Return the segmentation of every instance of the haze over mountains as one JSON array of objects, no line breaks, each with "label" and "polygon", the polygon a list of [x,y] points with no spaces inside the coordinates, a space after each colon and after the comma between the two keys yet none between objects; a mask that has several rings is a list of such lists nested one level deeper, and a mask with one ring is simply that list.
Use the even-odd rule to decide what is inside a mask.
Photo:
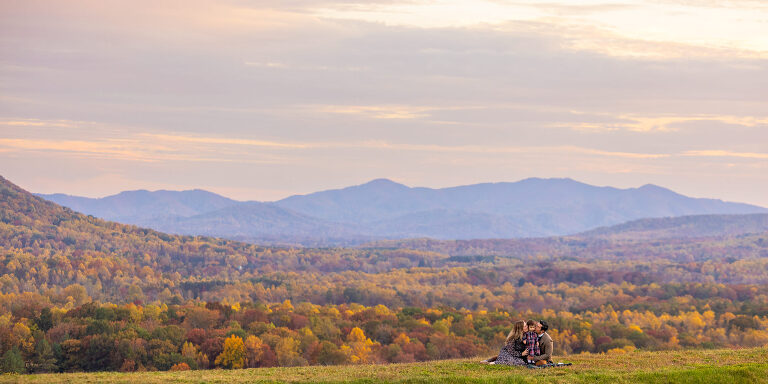
[{"label": "haze over mountains", "polygon": [[97,199],[69,196],[60,194],[40,196],[83,213],[110,220],[144,226],[172,233],[209,235],[241,240],[312,245],[349,245],[377,239],[427,237],[439,239],[469,239],[537,237],[567,235],[641,219],[692,215],[745,214],[768,213],[768,209],[748,204],[725,202],[713,199],[690,198],[654,185],[625,189],[592,186],[569,179],[544,179],[533,178],[515,182],[487,183],[438,189],[405,186],[386,179],[378,179],[361,185],[294,196],[274,202],[239,202],[207,191],[132,191]]},{"label": "haze over mountains", "polygon": [[38,195],[46,199],[79,212],[114,221],[139,225],[160,219],[172,217],[187,217],[214,211],[237,204],[240,202],[206,191],[197,189],[185,191],[172,191],[162,190],[150,192],[145,190],[127,191],[114,195],[96,199],[62,194]]},{"label": "haze over mountains", "polygon": [[768,214],[746,214],[742,215],[703,215],[657,218],[640,219],[608,227],[601,227],[578,234],[579,237],[623,239],[632,239],[637,240],[667,238],[709,237],[746,234],[751,233],[760,233],[768,231]]}]

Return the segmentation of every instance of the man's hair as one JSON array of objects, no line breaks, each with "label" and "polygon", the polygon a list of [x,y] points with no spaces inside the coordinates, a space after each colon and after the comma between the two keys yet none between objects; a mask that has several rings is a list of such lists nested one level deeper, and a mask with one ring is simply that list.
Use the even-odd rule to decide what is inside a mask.
[{"label": "man's hair", "polygon": [[542,320],[540,320],[539,323],[541,324],[541,328],[542,332],[544,332],[548,330],[548,323],[546,321]]},{"label": "man's hair", "polygon": [[536,321],[532,320],[528,320],[527,323],[526,323],[529,328],[531,327],[535,327],[536,323]]}]

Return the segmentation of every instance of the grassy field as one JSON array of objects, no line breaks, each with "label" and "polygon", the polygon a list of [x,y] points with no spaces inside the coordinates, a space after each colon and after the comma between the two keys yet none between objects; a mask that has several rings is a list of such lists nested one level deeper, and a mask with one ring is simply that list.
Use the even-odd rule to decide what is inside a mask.
[{"label": "grassy field", "polygon": [[314,367],[270,368],[235,370],[214,370],[175,372],[107,373],[79,373],[0,376],[0,383],[112,383],[135,382],[144,384],[189,382],[198,383],[268,383],[280,382],[293,383],[315,382],[332,383],[378,383],[382,382],[403,383],[612,383],[768,383],[768,348],[732,350],[701,350],[662,352],[636,352],[619,355],[576,355],[565,357],[556,357],[555,361],[572,362],[573,366],[557,368],[539,369],[486,365],[466,359],[404,364]]}]

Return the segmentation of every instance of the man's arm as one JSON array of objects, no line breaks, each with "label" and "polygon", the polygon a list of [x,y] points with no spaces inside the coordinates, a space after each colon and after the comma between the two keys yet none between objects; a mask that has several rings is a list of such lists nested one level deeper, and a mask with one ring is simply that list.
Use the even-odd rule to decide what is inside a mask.
[{"label": "man's arm", "polygon": [[547,361],[551,360],[551,357],[553,349],[553,342],[551,338],[548,334],[544,334],[547,335],[541,338],[540,342],[541,354],[536,356],[531,356],[532,360],[537,361],[542,360]]}]

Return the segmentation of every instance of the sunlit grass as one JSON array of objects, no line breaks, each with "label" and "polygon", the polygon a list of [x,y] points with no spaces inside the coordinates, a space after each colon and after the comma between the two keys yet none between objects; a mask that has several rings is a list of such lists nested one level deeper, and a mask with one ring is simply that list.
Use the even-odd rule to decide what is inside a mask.
[{"label": "sunlit grass", "polygon": [[405,383],[619,383],[768,383],[768,348],[704,350],[649,352],[637,352],[615,355],[576,355],[564,357],[555,357],[555,361],[572,362],[573,366],[557,368],[539,369],[486,365],[479,364],[479,359],[463,359],[404,364],[372,365],[322,366],[233,370],[212,370],[177,372],[103,373],[79,373],[0,376],[0,382],[39,383],[109,383],[132,382],[144,384],[178,382],[213,383],[319,382],[372,383],[386,382]]}]

